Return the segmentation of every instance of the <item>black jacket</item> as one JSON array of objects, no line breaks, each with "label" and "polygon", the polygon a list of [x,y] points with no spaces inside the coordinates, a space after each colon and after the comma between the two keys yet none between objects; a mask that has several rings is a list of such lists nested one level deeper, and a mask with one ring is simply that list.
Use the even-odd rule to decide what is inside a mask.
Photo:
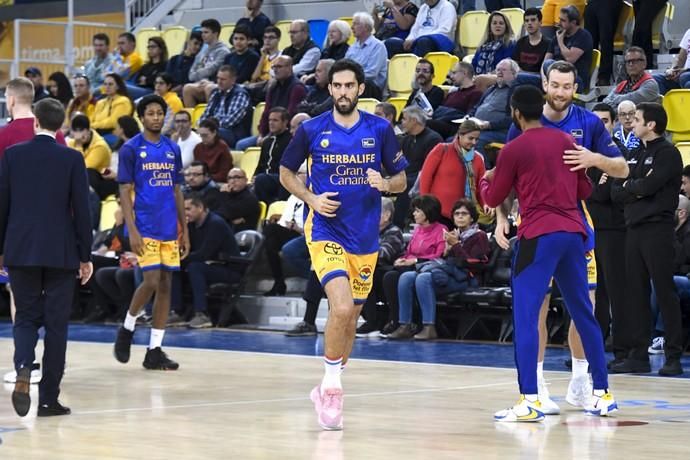
[{"label": "black jacket", "polygon": [[[591,195],[586,201],[587,207],[592,219],[595,230],[617,230],[624,231],[625,227],[624,208],[622,203],[613,200],[612,195],[612,185],[615,178],[608,177],[602,182],[603,171],[596,168],[588,168],[587,173],[593,185],[593,190]],[[618,146],[625,158],[628,159],[630,154],[623,144],[617,139],[612,139]]]},{"label": "black jacket", "polygon": [[291,135],[288,129],[277,135],[270,134],[264,140],[261,147],[261,152],[260,159],[254,174],[255,176],[260,173],[273,174],[278,174],[281,158],[291,139]]},{"label": "black jacket", "polygon": [[220,261],[224,259],[224,256],[236,256],[240,254],[232,229],[222,218],[213,212],[209,212],[203,222],[198,226],[193,223],[188,223],[189,236],[190,240],[191,250],[188,256],[185,260],[186,263],[193,262]]},{"label": "black jacket", "polygon": [[631,153],[628,163],[630,170],[629,178],[615,181],[612,192],[614,199],[624,204],[624,212],[626,225],[633,228],[639,225],[653,223],[662,223],[673,225],[675,213],[677,207],[683,166],[679,150],[665,138],[661,137],[641,145]]},{"label": "black jacket", "polygon": [[[260,207],[258,199],[248,187],[239,192],[221,192],[218,209],[217,213],[221,216],[228,222],[235,232],[246,230],[256,230],[260,213]],[[236,225],[231,222],[239,218],[243,218],[244,222]]]}]

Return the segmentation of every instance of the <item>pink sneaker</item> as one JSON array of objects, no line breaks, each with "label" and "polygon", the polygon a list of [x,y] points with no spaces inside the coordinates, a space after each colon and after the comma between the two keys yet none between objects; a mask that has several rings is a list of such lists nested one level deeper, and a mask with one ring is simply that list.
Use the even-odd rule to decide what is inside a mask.
[{"label": "pink sneaker", "polygon": [[343,418],[342,414],[343,402],[343,393],[342,389],[327,389],[322,396],[319,384],[310,392],[310,398],[314,404],[315,410],[318,416],[318,423],[324,430],[335,431],[343,429]]}]

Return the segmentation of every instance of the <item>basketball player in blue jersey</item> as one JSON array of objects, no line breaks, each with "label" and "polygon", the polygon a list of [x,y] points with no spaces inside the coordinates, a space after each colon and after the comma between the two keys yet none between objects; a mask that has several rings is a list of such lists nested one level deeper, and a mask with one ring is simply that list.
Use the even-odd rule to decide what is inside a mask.
[{"label": "basketball player in blue jersey", "polygon": [[[138,263],[143,271],[143,282],[135,291],[123,325],[119,328],[113,354],[122,363],[128,362],[137,317],[155,293],[152,325],[149,345],[142,365],[147,369],[160,370],[177,370],[179,365],[168,357],[161,347],[171,302],[172,271],[179,270],[180,260],[186,257],[190,247],[185,216],[183,196],[180,187],[183,182],[181,152],[177,144],[161,134],[167,106],[163,99],[155,94],[143,97],[136,108],[145,131],[126,142],[120,150],[118,177],[122,210],[132,251],[137,254]],[[178,228],[182,229],[182,237],[178,245]]]},{"label": "basketball player in blue jersey", "polygon": [[[356,109],[358,98],[364,90],[364,73],[360,64],[344,58],[333,65],[329,73],[329,91],[334,101],[334,109],[304,123],[298,129],[282,157],[280,169],[280,179],[283,186],[307,204],[304,232],[314,269],[326,293],[330,308],[328,321],[325,330],[325,373],[322,381],[311,393],[320,426],[326,430],[340,430],[343,426],[343,393],[340,374],[352,350],[358,315],[371,289],[378,255],[378,226],[381,210],[381,192],[400,193],[406,189],[405,160],[390,124],[382,118]],[[303,160],[307,160],[308,177],[306,186],[296,175]],[[382,177],[383,166],[391,178]]]},{"label": "basketball player in blue jersey", "polygon": [[[625,159],[598,117],[585,109],[573,104],[574,96],[578,86],[575,82],[576,70],[572,64],[565,61],[557,61],[549,67],[542,85],[547,97],[540,123],[544,126],[558,129],[572,136],[577,143],[572,150],[567,150],[564,155],[564,162],[572,166],[573,171],[589,168],[598,168],[612,177],[625,178],[628,174],[628,167]],[[588,365],[580,337],[571,322],[568,339],[572,354],[573,370],[566,398],[567,403],[577,407],[585,407],[592,391],[588,373]],[[542,305],[539,323],[540,340],[538,366],[539,398],[542,404],[543,412],[547,415],[554,415],[560,413],[558,405],[550,399],[543,373],[543,362],[547,340],[546,323],[551,294],[547,294]],[[590,296],[593,305],[596,285],[596,262],[594,258],[594,229],[583,201],[580,209],[588,236],[585,246]],[[509,228],[505,210],[498,208],[496,238],[501,246],[508,247],[508,242],[505,236]],[[510,128],[507,138],[508,143],[522,132],[514,125]]]}]

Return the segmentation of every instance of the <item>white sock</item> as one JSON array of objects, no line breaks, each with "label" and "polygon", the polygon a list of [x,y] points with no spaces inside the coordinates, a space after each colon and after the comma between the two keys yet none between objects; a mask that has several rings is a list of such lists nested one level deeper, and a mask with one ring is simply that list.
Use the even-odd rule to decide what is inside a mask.
[{"label": "white sock", "polygon": [[572,356],[572,375],[573,379],[587,378],[589,365],[587,359],[578,359]]},{"label": "white sock", "polygon": [[530,402],[534,402],[538,401],[538,395],[536,394],[525,394],[524,396],[526,400]]},{"label": "white sock", "polygon": [[131,315],[128,310],[123,326],[126,329],[130,331],[134,331],[135,329],[136,322],[137,316],[135,316]]},{"label": "white sock", "polygon": [[342,361],[342,357],[334,359],[330,359],[324,355],[324,367],[325,371],[321,386],[322,395],[326,389],[333,388],[342,389],[341,378],[340,380]]},{"label": "white sock", "polygon": [[537,363],[537,380],[539,385],[545,385],[545,380],[544,376],[543,367],[544,362],[542,361],[541,361]]},{"label": "white sock", "polygon": [[598,397],[601,397],[605,395],[606,391],[607,390],[603,390],[599,389],[600,390],[593,390],[593,394]]},{"label": "white sock", "polygon": [[162,346],[162,341],[165,333],[165,329],[159,329],[151,328],[150,341],[149,345],[149,349],[157,348]]}]

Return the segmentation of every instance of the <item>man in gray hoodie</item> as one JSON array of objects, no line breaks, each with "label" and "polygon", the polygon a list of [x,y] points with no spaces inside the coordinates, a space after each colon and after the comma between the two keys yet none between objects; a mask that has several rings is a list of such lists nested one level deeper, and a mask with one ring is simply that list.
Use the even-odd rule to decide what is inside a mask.
[{"label": "man in gray hoodie", "polygon": [[198,104],[208,101],[210,93],[215,87],[213,83],[218,70],[223,63],[224,59],[230,52],[228,46],[219,40],[221,25],[216,19],[207,19],[201,22],[201,33],[205,46],[198,54],[195,59],[189,72],[189,79],[191,83],[186,84],[183,88],[183,101],[185,107],[194,107]]}]

